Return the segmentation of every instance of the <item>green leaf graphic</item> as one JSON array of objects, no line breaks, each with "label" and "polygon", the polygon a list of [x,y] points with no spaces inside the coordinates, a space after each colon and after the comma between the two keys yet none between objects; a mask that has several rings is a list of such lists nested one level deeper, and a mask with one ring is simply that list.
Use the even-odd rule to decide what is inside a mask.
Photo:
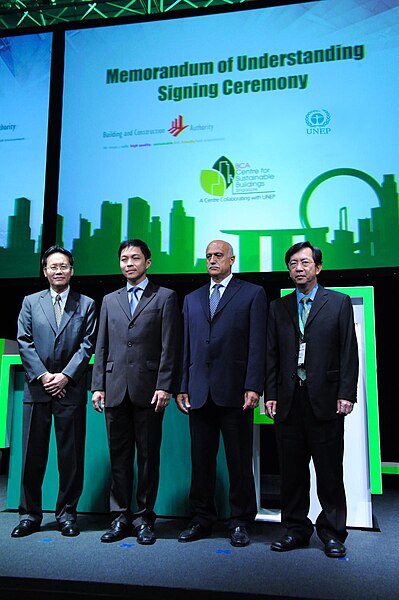
[{"label": "green leaf graphic", "polygon": [[202,170],[200,175],[200,179],[201,185],[204,191],[209,194],[215,196],[223,196],[226,190],[226,183],[224,178],[221,173],[215,170]]}]

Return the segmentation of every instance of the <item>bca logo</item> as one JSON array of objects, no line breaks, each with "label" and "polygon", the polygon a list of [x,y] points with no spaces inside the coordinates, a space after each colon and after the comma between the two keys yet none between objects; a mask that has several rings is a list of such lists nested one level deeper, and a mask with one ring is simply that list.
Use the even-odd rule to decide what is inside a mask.
[{"label": "bca logo", "polygon": [[235,168],[231,161],[223,155],[215,163],[211,169],[205,169],[201,171],[200,178],[202,189],[208,194],[222,197],[233,182],[236,173]]}]

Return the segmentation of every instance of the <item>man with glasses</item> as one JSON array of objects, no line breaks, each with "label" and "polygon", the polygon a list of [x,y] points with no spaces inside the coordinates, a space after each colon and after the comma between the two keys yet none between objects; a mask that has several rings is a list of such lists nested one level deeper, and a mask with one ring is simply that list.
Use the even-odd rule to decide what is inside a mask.
[{"label": "man with glasses", "polygon": [[347,536],[346,523],[346,502],[343,478],[344,419],[351,411],[356,400],[358,373],[358,353],[352,305],[349,296],[322,287],[316,280],[322,269],[322,252],[306,241],[294,245],[286,252],[285,261],[296,288],[295,292],[271,302],[268,325],[265,397],[266,414],[275,420],[276,436],[279,454],[281,479],[281,519],[285,532],[281,539],[271,544],[271,550],[281,552],[308,546],[314,527],[308,516],[310,504],[310,481],[309,462],[313,459],[317,481],[317,493],[322,509],[315,523],[317,533],[324,545],[324,553],[330,558],[343,558],[347,552],[344,543]]},{"label": "man with glasses", "polygon": [[24,537],[39,530],[42,519],[42,485],[47,463],[51,428],[53,418],[58,454],[59,488],[55,514],[59,529],[64,536],[76,536],[80,533],[77,523],[76,509],[83,487],[87,392],[86,373],[94,347],[96,323],[95,304],[93,299],[71,290],[69,283],[73,273],[73,258],[70,252],[59,246],[52,246],[43,254],[42,261],[43,272],[50,285],[49,289],[24,297],[18,320],[18,344],[25,376],[23,415],[23,439],[21,492],[19,510],[20,522],[11,533],[11,537]]}]

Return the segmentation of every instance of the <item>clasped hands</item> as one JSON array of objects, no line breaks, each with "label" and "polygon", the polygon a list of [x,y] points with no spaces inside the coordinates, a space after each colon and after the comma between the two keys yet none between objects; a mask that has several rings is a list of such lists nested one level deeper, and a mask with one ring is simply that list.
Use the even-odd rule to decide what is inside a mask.
[{"label": "clasped hands", "polygon": [[69,380],[67,376],[62,373],[51,373],[47,372],[40,377],[40,382],[42,383],[44,390],[52,396],[56,396],[59,398],[63,398],[66,394],[65,386],[66,386]]}]

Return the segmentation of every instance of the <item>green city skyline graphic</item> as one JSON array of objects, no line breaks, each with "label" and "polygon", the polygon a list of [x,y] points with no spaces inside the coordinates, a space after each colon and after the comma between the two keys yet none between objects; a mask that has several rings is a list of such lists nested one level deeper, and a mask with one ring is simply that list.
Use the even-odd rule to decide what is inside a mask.
[{"label": "green city skyline graphic", "polygon": [[[327,171],[316,177],[306,188],[299,203],[299,214],[301,227],[280,229],[221,229],[220,233],[235,236],[234,247],[239,249],[238,272],[261,272],[261,240],[268,237],[271,242],[271,271],[285,271],[284,254],[299,236],[320,247],[323,253],[323,263],[327,269],[343,269],[399,266],[399,209],[397,183],[394,174],[385,174],[381,184],[365,172],[350,168],[341,168]],[[120,272],[117,250],[122,240],[129,238],[141,238],[147,242],[152,252],[151,273],[156,274],[191,273],[204,273],[206,269],[204,257],[195,257],[195,217],[187,215],[182,200],[174,200],[169,215],[169,251],[162,250],[162,223],[159,216],[152,216],[150,203],[140,197],[130,197],[127,202],[127,236],[122,230],[122,216],[124,204],[105,201],[100,206],[100,227],[92,231],[92,223],[81,214],[78,236],[73,239],[71,250],[75,259],[75,275],[101,275],[116,274]],[[312,227],[308,218],[308,206],[313,192],[327,180],[342,176],[348,176],[361,180],[373,190],[378,204],[370,210],[370,217],[358,219],[358,241],[355,241],[355,233],[348,228],[348,210],[346,206],[339,208],[339,228],[334,230],[329,241],[330,226]],[[14,215],[8,217],[7,240],[6,247],[0,247],[0,272],[2,277],[38,276],[40,267],[41,233],[36,243],[31,237],[30,216],[31,201],[23,197],[15,199]],[[57,215],[57,243],[63,245],[64,220],[62,215]]]}]

